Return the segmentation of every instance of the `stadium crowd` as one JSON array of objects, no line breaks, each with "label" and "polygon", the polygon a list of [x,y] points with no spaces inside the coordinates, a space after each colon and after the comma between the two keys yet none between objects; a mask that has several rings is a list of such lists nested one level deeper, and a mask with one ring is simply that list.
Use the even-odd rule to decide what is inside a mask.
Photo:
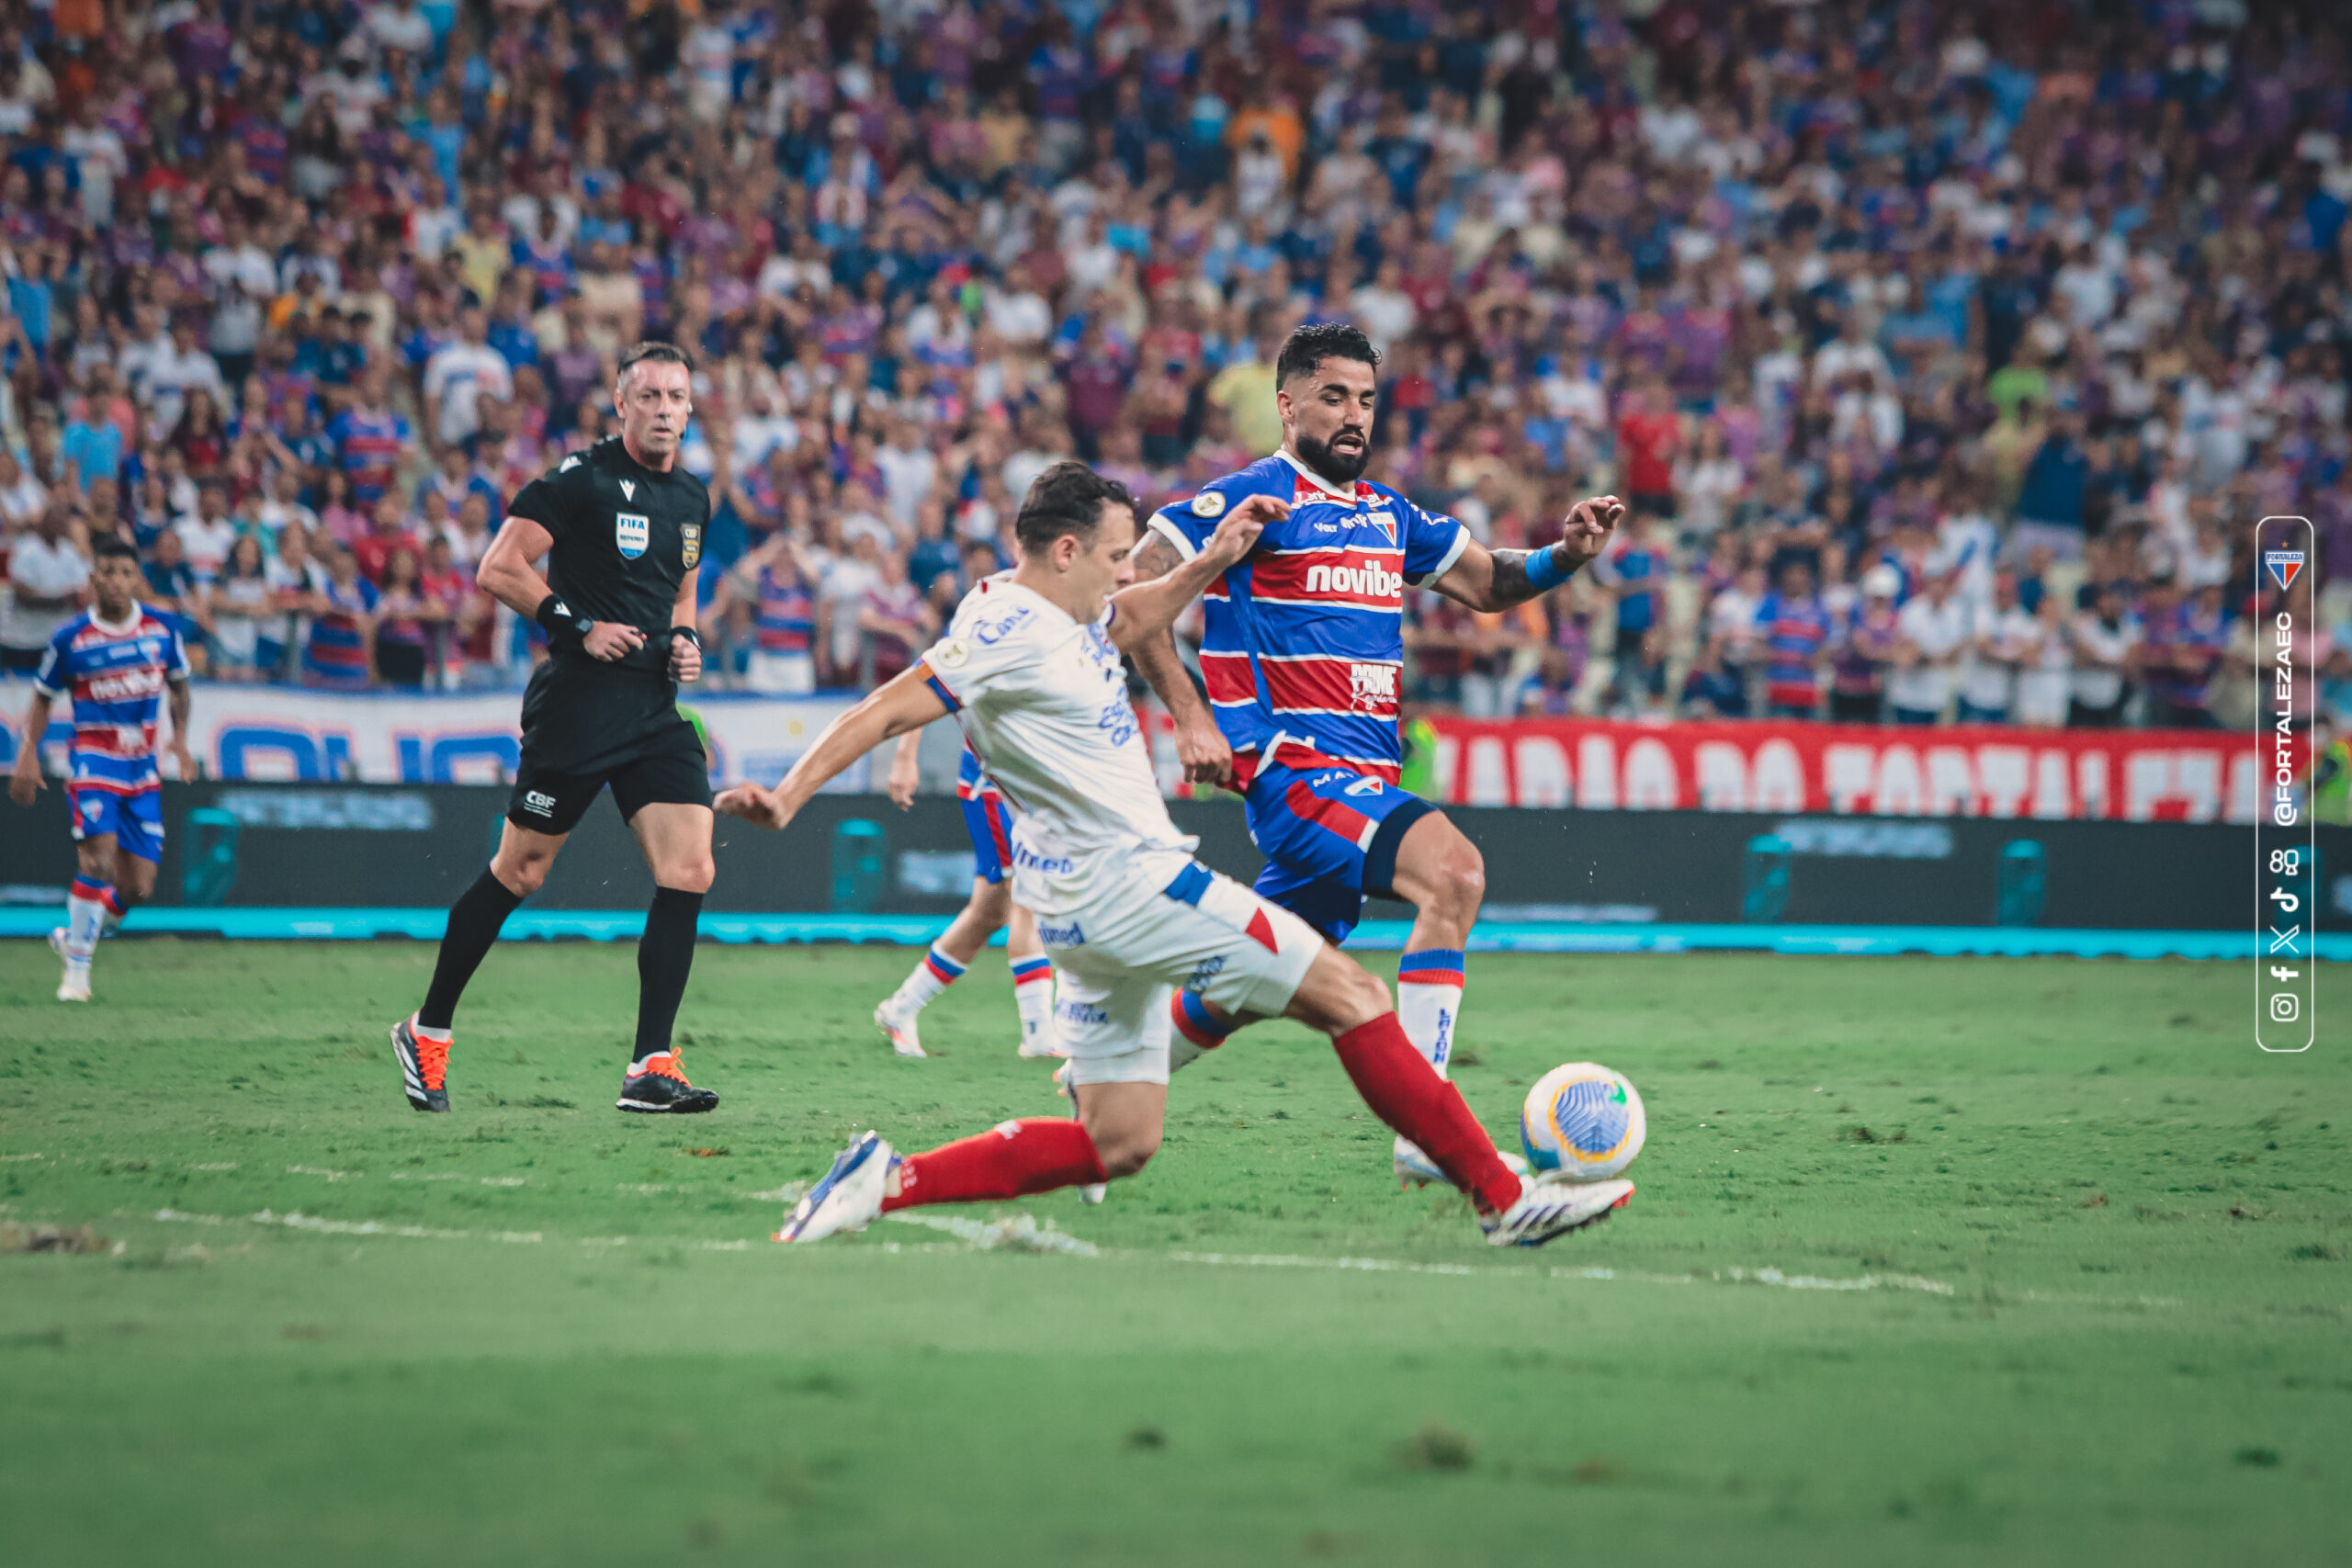
[{"label": "stadium crowd", "polygon": [[873,682],[906,664],[972,581],[1006,562],[1015,499],[1050,461],[1080,455],[1157,504],[1275,447],[1274,350],[1299,321],[1353,319],[1385,352],[1373,475],[1462,519],[1491,545],[1543,544],[1575,497],[1615,490],[1632,511],[1609,557],[1538,604],[1491,617],[1416,592],[1407,632],[1413,698],[1459,712],[1762,715],[2050,724],[2250,722],[2254,699],[2255,519],[2312,517],[2319,555],[2289,592],[2313,611],[2326,701],[2352,705],[2352,491],[2345,477],[2352,333],[2352,66],[2341,12],[2227,0],[1423,5],[1413,0],[841,0],[834,5],[505,0],[0,0],[0,666],[21,671],[83,597],[90,537],[123,532],[214,679],[449,687],[517,681],[537,634],[474,590],[470,571],[518,487],[609,427],[613,357],[639,337],[672,338],[697,355],[698,416],[684,457],[715,495],[703,574],[713,680],[776,694]]}]

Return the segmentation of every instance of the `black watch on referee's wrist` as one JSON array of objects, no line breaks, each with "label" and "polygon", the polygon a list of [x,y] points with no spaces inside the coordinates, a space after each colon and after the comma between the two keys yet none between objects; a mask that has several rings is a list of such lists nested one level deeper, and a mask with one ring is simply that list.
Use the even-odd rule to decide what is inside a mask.
[{"label": "black watch on referee's wrist", "polygon": [[674,625],[669,628],[669,634],[673,645],[678,640],[682,638],[695,647],[698,651],[702,649],[703,646],[697,630],[691,626]]},{"label": "black watch on referee's wrist", "polygon": [[574,649],[582,649],[594,623],[590,618],[580,615],[558,594],[550,593],[538,604],[534,619],[548,634],[550,646]]}]

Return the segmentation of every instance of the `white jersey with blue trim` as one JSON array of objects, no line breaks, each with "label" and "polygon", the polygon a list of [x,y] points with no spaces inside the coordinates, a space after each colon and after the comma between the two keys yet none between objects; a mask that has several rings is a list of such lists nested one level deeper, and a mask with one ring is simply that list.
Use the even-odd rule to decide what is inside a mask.
[{"label": "white jersey with blue trim", "polygon": [[959,605],[945,636],[922,656],[927,682],[955,714],[981,768],[1016,810],[1013,869],[1019,901],[1041,914],[1057,913],[1085,897],[1102,865],[1148,848],[1193,851],[1198,840],[1178,831],[1161,796],[1117,650],[1107,633],[1115,609],[1084,625],[1030,589],[1001,578],[975,588]]}]

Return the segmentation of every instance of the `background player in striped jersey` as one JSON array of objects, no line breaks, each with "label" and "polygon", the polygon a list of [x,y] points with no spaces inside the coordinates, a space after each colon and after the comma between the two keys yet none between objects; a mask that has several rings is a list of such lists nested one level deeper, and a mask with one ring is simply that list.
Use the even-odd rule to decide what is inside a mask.
[{"label": "background player in striped jersey", "polygon": [[[975,851],[976,873],[969,901],[896,992],[876,1010],[875,1020],[899,1055],[922,1056],[917,1017],[923,1006],[960,977],[997,930],[1008,927],[1007,955],[1012,971],[1021,1030],[1018,1055],[1030,1057],[1057,1055],[1052,1029],[1054,979],[1032,912],[1012,902],[1009,879],[1012,861],[1011,809],[967,746],[960,756],[957,795]],[[888,795],[902,811],[910,807],[919,781],[917,760],[921,730],[900,737],[887,782]]]},{"label": "background player in striped jersey", "polygon": [[159,711],[168,705],[172,726],[171,751],[183,781],[196,776],[186,741],[190,708],[187,660],[176,626],[138,604],[135,595],[143,580],[135,546],[110,535],[93,540],[93,607],[58,628],[43,654],[10,782],[9,797],[19,807],[30,807],[42,784],[38,751],[56,698],[66,696],[74,713],[68,793],[78,871],[67,902],[68,922],[50,938],[65,965],[56,998],[62,1002],[90,999],[90,963],[105,922],[151,896],[164,837],[156,748]]},{"label": "background player in striped jersey", "polygon": [[[1427,512],[1387,487],[1363,481],[1377,396],[1378,353],[1357,327],[1331,321],[1295,330],[1276,360],[1276,400],[1284,439],[1278,452],[1156,513],[1136,558],[1138,578],[1152,579],[1193,559],[1227,511],[1251,496],[1279,496],[1290,511],[1265,529],[1250,556],[1205,591],[1202,665],[1209,702],[1204,707],[1166,633],[1136,643],[1132,657],[1174,716],[1187,776],[1243,792],[1251,839],[1269,859],[1255,889],[1337,943],[1359,921],[1366,895],[1410,902],[1417,915],[1398,969],[1397,1012],[1413,1044],[1444,1076],[1460,1015],[1465,943],[1484,894],[1480,852],[1432,806],[1399,789],[1403,592],[1408,584],[1430,588],[1478,612],[1500,611],[1538,597],[1605,550],[1624,509],[1613,495],[1581,501],[1566,518],[1562,541],[1543,550],[1487,550],[1456,519]],[[1212,1048],[1241,1023],[1193,992],[1173,998],[1177,1031],[1196,1048]],[[1400,1135],[1393,1152],[1398,1178],[1420,1183],[1442,1178],[1435,1165]]]}]

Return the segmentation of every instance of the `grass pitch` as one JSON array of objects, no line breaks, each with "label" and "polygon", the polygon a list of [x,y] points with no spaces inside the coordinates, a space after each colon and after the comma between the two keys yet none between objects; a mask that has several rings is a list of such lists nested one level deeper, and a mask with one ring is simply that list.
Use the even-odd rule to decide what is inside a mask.
[{"label": "grass pitch", "polygon": [[[703,949],[682,1022],[691,1070],[727,1097],[717,1115],[674,1122],[613,1111],[636,980],[628,947],[505,947],[492,956],[460,1015],[448,1117],[407,1110],[384,1029],[423,992],[430,948],[117,942],[101,953],[92,1008],[60,1007],[44,948],[0,944],[0,1223],[92,1227],[103,1251],[0,1257],[0,1556],[28,1563],[1258,1562],[1481,1563],[1604,1551],[1613,1562],[2340,1562],[2352,1495],[2348,1082],[2340,1038],[2301,1057],[2262,1057],[2251,1043],[2252,976],[2241,965],[1699,957],[1474,958],[1456,1077],[1491,1128],[1509,1134],[1526,1082],[1562,1059],[1601,1059],[1636,1080],[1651,1114],[1634,1203],[1604,1227],[1529,1254],[1484,1247],[1457,1198],[1395,1190],[1387,1143],[1318,1041],[1288,1025],[1256,1030],[1177,1078],[1164,1154],[1098,1209],[1063,1193],[959,1219],[1023,1214],[1095,1252],[1023,1252],[906,1223],[804,1250],[769,1246],[784,1184],[813,1178],[849,1134],[871,1124],[910,1148],[1059,1107],[1043,1065],[1015,1060],[1009,980],[993,956],[925,1015],[933,1061],[895,1060],[865,1021],[912,952]],[[2325,972],[2320,1016],[2352,1007],[2352,984]]]}]

